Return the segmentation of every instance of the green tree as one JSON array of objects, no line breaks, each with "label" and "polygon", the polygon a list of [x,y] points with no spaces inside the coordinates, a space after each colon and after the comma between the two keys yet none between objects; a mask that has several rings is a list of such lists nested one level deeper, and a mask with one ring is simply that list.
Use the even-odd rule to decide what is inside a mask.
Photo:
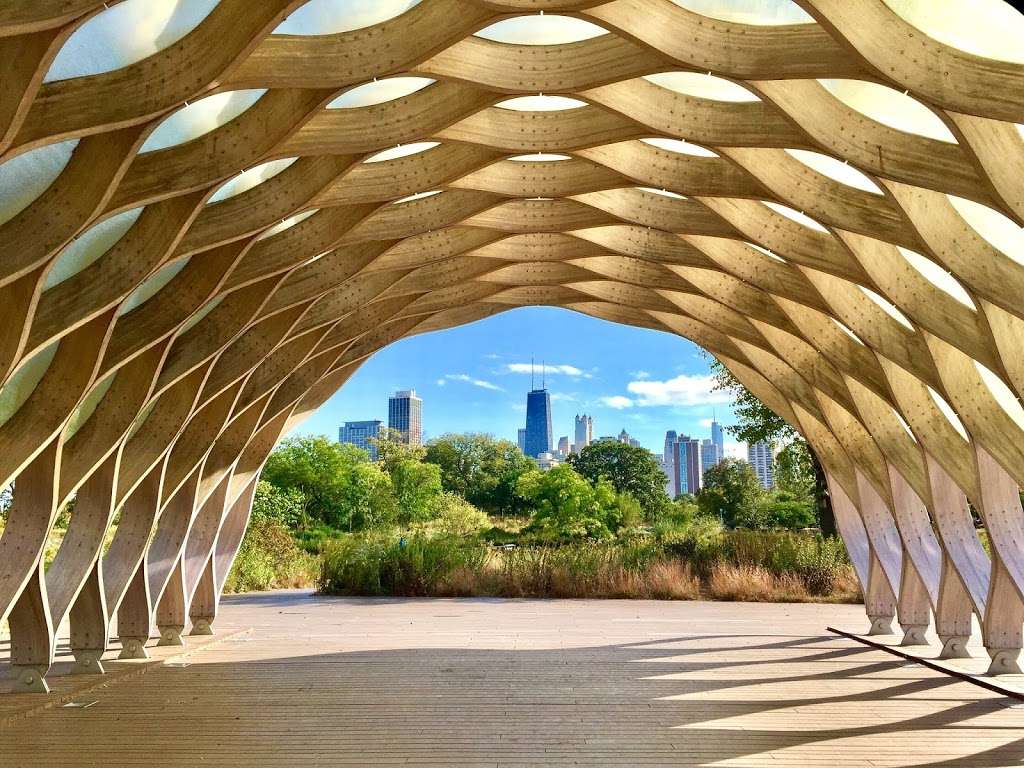
[{"label": "green tree", "polygon": [[812,502],[808,499],[798,499],[785,492],[777,492],[770,494],[766,494],[758,507],[757,525],[747,524],[742,526],[750,528],[798,530],[815,526],[816,522],[815,513]]},{"label": "green tree", "polygon": [[515,444],[486,434],[470,433],[444,435],[432,441],[427,447],[424,461],[439,466],[444,490],[457,494],[476,507],[489,513],[502,515],[522,513],[526,510],[523,499],[517,492],[517,482],[522,475],[534,469],[534,463],[521,452]]},{"label": "green tree", "polygon": [[253,501],[251,518],[253,522],[264,520],[274,520],[284,525],[291,530],[301,529],[307,523],[306,516],[306,496],[297,488],[281,489],[265,480],[260,480],[257,484]]},{"label": "green tree", "polygon": [[665,476],[654,456],[646,449],[612,441],[599,441],[583,448],[581,452],[569,458],[569,464],[581,475],[595,484],[603,477],[620,493],[627,493],[640,504],[646,518],[653,521],[665,510],[670,501],[665,491]]},{"label": "green tree", "polygon": [[398,516],[398,504],[395,498],[391,478],[379,465],[367,461],[354,465],[349,476],[342,508],[346,513],[348,531],[378,528],[393,524]]},{"label": "green tree", "polygon": [[546,472],[533,470],[521,476],[518,482],[518,492],[534,506],[534,512],[527,530],[550,540],[608,539],[620,525],[618,498],[614,488],[609,481],[603,478],[592,484],[565,463]]},{"label": "green tree", "polygon": [[431,501],[432,510],[431,516],[438,532],[447,535],[459,537],[466,537],[475,536],[479,534],[490,526],[490,520],[486,514],[456,494],[449,492],[443,492]]},{"label": "green tree", "polygon": [[380,430],[378,437],[369,440],[377,449],[378,460],[389,475],[393,475],[396,467],[401,463],[406,461],[421,462],[424,458],[426,451],[424,447],[417,445],[409,445],[403,441],[402,434],[398,431],[388,428]]},{"label": "green tree", "polygon": [[[730,393],[734,399],[734,411],[738,419],[737,424],[726,429],[740,440],[750,443],[764,441],[774,443],[804,442],[795,429],[775,413],[751,392],[719,361],[712,357],[710,361],[710,369],[716,381],[716,389]],[[814,451],[805,443],[813,467],[814,481],[813,501],[818,524],[825,536],[836,534],[835,521],[823,467]]]},{"label": "green tree", "polygon": [[403,459],[396,464],[390,474],[394,494],[397,504],[397,522],[403,526],[413,522],[429,519],[433,512],[432,502],[442,493],[441,473],[438,466],[410,459]]},{"label": "green tree", "polygon": [[347,506],[351,496],[349,487],[356,467],[369,463],[368,453],[351,445],[339,444],[323,435],[287,438],[269,457],[260,477],[283,491],[298,490],[305,499],[305,517],[314,523],[320,523],[339,528],[348,528],[352,526],[351,511]]},{"label": "green tree", "polygon": [[755,473],[748,463],[727,457],[704,473],[704,485],[697,497],[697,504],[702,514],[721,520],[728,527],[745,526],[761,527],[758,506],[763,493]]},{"label": "green tree", "polygon": [[779,451],[775,457],[774,474],[775,487],[780,491],[789,494],[795,499],[801,501],[813,502],[815,490],[815,474],[814,459],[806,441],[799,439],[795,439]]}]

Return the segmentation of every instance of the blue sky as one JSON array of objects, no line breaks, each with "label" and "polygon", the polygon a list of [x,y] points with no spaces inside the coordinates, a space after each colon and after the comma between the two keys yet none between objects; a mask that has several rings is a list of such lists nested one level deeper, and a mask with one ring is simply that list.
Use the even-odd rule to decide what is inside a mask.
[{"label": "blue sky", "polygon": [[666,429],[709,438],[712,413],[726,426],[734,421],[728,398],[710,390],[708,365],[698,346],[675,335],[607,322],[566,310],[546,307],[519,308],[463,327],[413,337],[391,345],[367,361],[342,389],[295,431],[299,433],[336,435],[344,420],[387,419],[387,398],[394,390],[415,388],[424,401],[423,418],[427,439],[448,432],[485,432],[515,441],[518,428],[524,425],[526,394],[530,387],[529,359],[536,358],[538,387],[541,359],[547,363],[547,388],[551,391],[554,437],[572,435],[574,414],[586,412],[594,417],[594,437],[627,431],[655,453],[661,452]]}]

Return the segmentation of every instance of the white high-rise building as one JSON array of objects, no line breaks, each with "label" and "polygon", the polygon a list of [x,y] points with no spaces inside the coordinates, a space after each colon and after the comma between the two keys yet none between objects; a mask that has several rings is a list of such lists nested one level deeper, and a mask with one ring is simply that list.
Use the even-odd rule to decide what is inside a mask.
[{"label": "white high-rise building", "polygon": [[585,414],[581,415],[575,415],[574,452],[579,453],[586,447],[593,442],[593,422],[592,417]]},{"label": "white high-rise building", "polygon": [[675,443],[678,436],[676,430],[667,430],[665,437],[664,448],[662,462],[662,470],[666,476],[666,492],[671,499],[674,499],[679,493],[677,481],[676,482],[677,475],[675,467]]},{"label": "white high-rise building", "polygon": [[772,444],[762,441],[748,445],[747,459],[763,488],[770,489],[774,487],[773,468],[774,453]]}]

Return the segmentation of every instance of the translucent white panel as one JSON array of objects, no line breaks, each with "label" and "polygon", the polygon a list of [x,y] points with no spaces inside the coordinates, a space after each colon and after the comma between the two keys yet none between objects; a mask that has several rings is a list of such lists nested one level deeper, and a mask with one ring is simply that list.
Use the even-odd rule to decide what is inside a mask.
[{"label": "translucent white panel", "polygon": [[266,93],[266,89],[247,89],[216,94],[190,103],[164,120],[147,139],[140,150],[140,154],[179,145],[197,138],[226,124],[250,108]]},{"label": "translucent white panel", "polygon": [[983,205],[966,199],[947,195],[951,203],[960,215],[981,237],[1007,256],[1020,264],[1024,264],[1024,230],[1007,217],[995,210]]},{"label": "translucent white panel", "polygon": [[954,136],[940,118],[928,108],[908,95],[879,84],[856,80],[834,79],[819,79],[820,83],[833,95],[848,106],[880,123],[899,130],[950,143],[957,143]]},{"label": "translucent white panel", "polygon": [[224,298],[222,294],[210,300],[191,315],[185,323],[183,323],[176,335],[182,335],[196,325],[218,306]]},{"label": "translucent white panel", "polygon": [[155,295],[175,277],[189,262],[189,258],[183,258],[165,265],[141,284],[127,297],[118,310],[118,317],[122,316],[139,307]]},{"label": "translucent white panel", "polygon": [[801,212],[787,206],[768,201],[763,201],[763,204],[775,212],[800,224],[811,229],[821,232],[829,232],[824,226],[812,218]]},{"label": "translucent white panel", "polygon": [[659,137],[641,138],[641,142],[670,152],[700,157],[720,157],[716,153],[699,145],[677,139]]},{"label": "translucent white panel", "polygon": [[740,23],[758,25],[779,25],[813,23],[814,19],[791,0],[671,0],[676,5],[710,17]]},{"label": "translucent white panel", "polygon": [[218,0],[124,0],[90,19],[73,34],[59,51],[45,77],[44,82],[60,80],[112,71],[132,64],[169,47],[193,30],[217,5]]},{"label": "translucent white panel", "polygon": [[827,155],[811,151],[798,149],[785,149],[786,153],[813,170],[835,181],[858,189],[876,194],[883,194],[883,190],[878,187],[868,176],[847,163]]},{"label": "translucent white panel", "polygon": [[522,45],[555,45],[577,42],[607,34],[607,30],[590,22],[572,17],[544,14],[514,17],[497,22],[476,33],[480,37],[497,42]]},{"label": "translucent white panel", "polygon": [[1019,134],[1020,134],[1023,139],[1024,137],[1024,124],[1015,124]]},{"label": "translucent white panel", "polygon": [[988,389],[998,404],[1015,424],[1024,431],[1024,410],[1019,399],[1001,379],[995,373],[975,360],[975,366]]},{"label": "translucent white panel", "polygon": [[915,443],[918,442],[909,425],[905,420],[900,414],[899,412],[894,409],[891,409],[893,414],[899,423],[908,435]]},{"label": "translucent white panel", "polygon": [[290,14],[274,31],[275,34],[312,35],[325,35],[365,28],[389,20],[402,14],[411,8],[419,4],[420,0],[310,0]]},{"label": "translucent white panel", "polygon": [[666,89],[695,97],[728,102],[754,102],[760,100],[758,96],[737,83],[705,73],[687,72],[667,72],[644,76],[644,79]]},{"label": "translucent white panel", "polygon": [[284,219],[277,224],[261,233],[256,239],[261,240],[271,237],[300,223],[319,211],[319,209],[312,209],[294,215]]},{"label": "translucent white panel", "polygon": [[910,0],[882,0],[907,21],[933,38],[949,45],[974,54],[991,58],[1024,63],[1024,16],[1009,3],[1001,0]]},{"label": "translucent white panel", "polygon": [[928,386],[927,389],[934,402],[945,417],[956,430],[965,440],[969,440],[968,434],[963,424],[950,404],[937,392],[932,387]]},{"label": "translucent white panel", "polygon": [[587,106],[587,102],[564,96],[551,96],[540,94],[542,95],[516,97],[502,101],[496,104],[497,107],[517,111],[553,111],[568,110]]},{"label": "translucent white panel", "polygon": [[951,296],[961,303],[973,310],[977,309],[972,299],[960,282],[941,266],[921,254],[897,245],[898,250],[916,270],[937,287]]},{"label": "translucent white panel", "polygon": [[104,255],[132,226],[141,214],[143,206],[116,215],[103,221],[87,230],[74,240],[61,252],[46,278],[43,287],[45,291],[63,282],[84,269]]},{"label": "translucent white panel", "polygon": [[572,158],[568,155],[545,153],[539,152],[534,154],[524,155],[519,155],[508,158],[513,161],[532,162],[544,162],[568,160]]},{"label": "translucent white panel", "polygon": [[431,190],[433,191],[420,192],[395,200],[392,204],[396,205],[433,196],[440,194],[442,190]]},{"label": "translucent white panel", "polygon": [[272,178],[283,171],[298,159],[297,157],[280,159],[257,165],[230,179],[217,189],[207,202],[214,203],[239,195]]},{"label": "translucent white panel", "polygon": [[59,340],[48,345],[36,353],[23,364],[8,380],[0,389],[0,425],[4,424],[13,416],[29,397],[48,369],[59,346]]},{"label": "translucent white panel", "polygon": [[7,222],[35,201],[56,179],[68,163],[79,140],[70,140],[45,146],[19,155],[0,165],[0,224]]},{"label": "translucent white panel", "polygon": [[648,187],[636,187],[636,189],[653,194],[666,197],[682,200],[688,199],[686,197],[677,193],[663,189],[660,189]]},{"label": "translucent white panel", "polygon": [[765,255],[774,260],[781,263],[787,263],[786,260],[777,255],[772,251],[752,242],[743,241],[748,245]]},{"label": "translucent white panel", "polygon": [[327,105],[327,109],[340,109],[364,107],[383,103],[404,97],[423,89],[435,82],[433,79],[421,77],[395,77],[366,83],[350,90],[333,100]]},{"label": "translucent white panel", "polygon": [[397,146],[377,153],[367,158],[364,162],[369,163],[384,162],[414,155],[424,152],[438,146],[441,142],[427,142],[417,142]]},{"label": "translucent white panel", "polygon": [[133,422],[127,433],[126,438],[132,437],[141,427],[146,421],[154,410],[158,400],[154,399],[148,402],[143,408]]},{"label": "translucent white panel", "polygon": [[866,346],[862,340],[847,326],[835,318],[831,318],[834,324],[849,337],[862,346]]},{"label": "translucent white panel", "polygon": [[905,315],[889,301],[873,291],[863,286],[859,286],[863,293],[895,320],[910,330],[915,330],[913,325]]},{"label": "translucent white panel", "polygon": [[81,427],[88,421],[116,378],[117,371],[105,377],[91,389],[82,402],[73,412],[65,429],[63,439],[70,440]]}]

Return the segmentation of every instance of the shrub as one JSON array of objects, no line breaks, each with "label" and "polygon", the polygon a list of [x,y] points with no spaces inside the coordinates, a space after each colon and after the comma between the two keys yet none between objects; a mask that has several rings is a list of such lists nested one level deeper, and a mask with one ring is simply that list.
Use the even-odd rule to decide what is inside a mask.
[{"label": "shrub", "polygon": [[431,515],[434,519],[432,525],[437,532],[443,535],[462,537],[476,536],[482,532],[490,526],[490,520],[486,514],[455,494],[447,492],[439,495],[432,502]]},{"label": "shrub", "polygon": [[286,527],[277,519],[263,517],[252,520],[225,583],[224,592],[257,591],[278,588],[307,586],[312,583],[316,565],[315,559],[299,549]]}]

